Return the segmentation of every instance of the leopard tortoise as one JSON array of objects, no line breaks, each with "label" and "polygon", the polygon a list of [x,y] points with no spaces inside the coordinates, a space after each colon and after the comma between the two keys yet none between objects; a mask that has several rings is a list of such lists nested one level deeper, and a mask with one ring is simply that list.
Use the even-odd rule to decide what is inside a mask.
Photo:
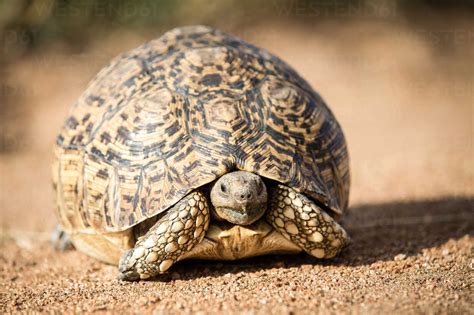
[{"label": "leopard tortoise", "polygon": [[60,228],[77,249],[104,262],[119,265],[119,279],[130,280],[145,279],[164,272],[177,261],[190,258],[230,260],[271,253],[295,253],[304,251],[317,258],[332,258],[350,241],[347,233],[336,221],[347,207],[349,191],[349,164],[345,139],[338,122],[318,94],[291,67],[275,56],[240,39],[210,27],[190,26],[171,30],[159,38],[118,56],[95,77],[73,107],[56,141],[53,175]]}]

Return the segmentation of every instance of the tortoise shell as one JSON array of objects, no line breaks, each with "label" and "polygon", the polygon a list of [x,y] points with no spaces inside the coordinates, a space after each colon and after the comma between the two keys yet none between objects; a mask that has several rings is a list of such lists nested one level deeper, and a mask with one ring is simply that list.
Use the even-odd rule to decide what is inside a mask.
[{"label": "tortoise shell", "polygon": [[346,143],[338,122],[318,94],[291,67],[275,56],[240,39],[209,27],[195,26],[171,30],[159,38],[118,56],[95,77],[73,107],[56,141],[53,171],[58,212],[61,224],[66,231],[91,229],[103,232],[123,231],[168,209],[192,190],[211,182],[226,173],[237,169],[253,172],[263,177],[286,184],[339,214],[347,207],[349,191],[349,167]]}]

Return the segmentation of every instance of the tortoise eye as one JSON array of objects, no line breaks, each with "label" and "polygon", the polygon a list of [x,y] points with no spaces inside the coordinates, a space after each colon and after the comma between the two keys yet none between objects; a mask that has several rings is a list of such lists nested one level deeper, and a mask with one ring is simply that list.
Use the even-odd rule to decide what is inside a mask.
[{"label": "tortoise eye", "polygon": [[227,191],[227,189],[224,184],[221,184],[220,186],[221,192],[226,193]]}]

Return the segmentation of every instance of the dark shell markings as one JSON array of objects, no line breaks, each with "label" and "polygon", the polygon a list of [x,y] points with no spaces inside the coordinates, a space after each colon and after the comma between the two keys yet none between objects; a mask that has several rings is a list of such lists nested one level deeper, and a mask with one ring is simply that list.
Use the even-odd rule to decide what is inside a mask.
[{"label": "dark shell markings", "polygon": [[245,170],[282,183],[304,194],[339,214],[347,207],[349,190],[349,170],[347,148],[341,128],[331,112],[316,92],[293,70],[281,60],[269,53],[228,34],[206,27],[192,27],[175,29],[152,41],[117,57],[96,76],[74,106],[57,139],[54,173],[60,222],[67,230],[93,229],[100,231],[122,231],[171,207],[192,190],[211,182],[223,174],[236,169]]}]

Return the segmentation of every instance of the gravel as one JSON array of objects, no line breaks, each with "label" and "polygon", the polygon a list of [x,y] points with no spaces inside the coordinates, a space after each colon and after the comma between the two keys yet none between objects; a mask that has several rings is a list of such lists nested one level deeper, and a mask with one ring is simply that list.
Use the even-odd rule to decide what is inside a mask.
[{"label": "gravel", "polygon": [[[54,252],[46,241],[37,242],[33,236],[2,237],[0,260],[1,313],[32,311],[45,312],[91,312],[200,313],[338,313],[367,313],[394,312],[421,313],[469,313],[473,310],[472,285],[473,260],[472,256],[474,224],[472,217],[473,199],[460,198],[419,202],[386,204],[354,207],[345,223],[353,238],[353,244],[339,257],[330,261],[319,261],[303,254],[294,256],[267,256],[232,262],[187,261],[176,264],[167,274],[149,281],[131,283],[116,281],[117,267],[102,264],[74,250],[62,253]],[[397,220],[386,220],[396,216]]]}]

